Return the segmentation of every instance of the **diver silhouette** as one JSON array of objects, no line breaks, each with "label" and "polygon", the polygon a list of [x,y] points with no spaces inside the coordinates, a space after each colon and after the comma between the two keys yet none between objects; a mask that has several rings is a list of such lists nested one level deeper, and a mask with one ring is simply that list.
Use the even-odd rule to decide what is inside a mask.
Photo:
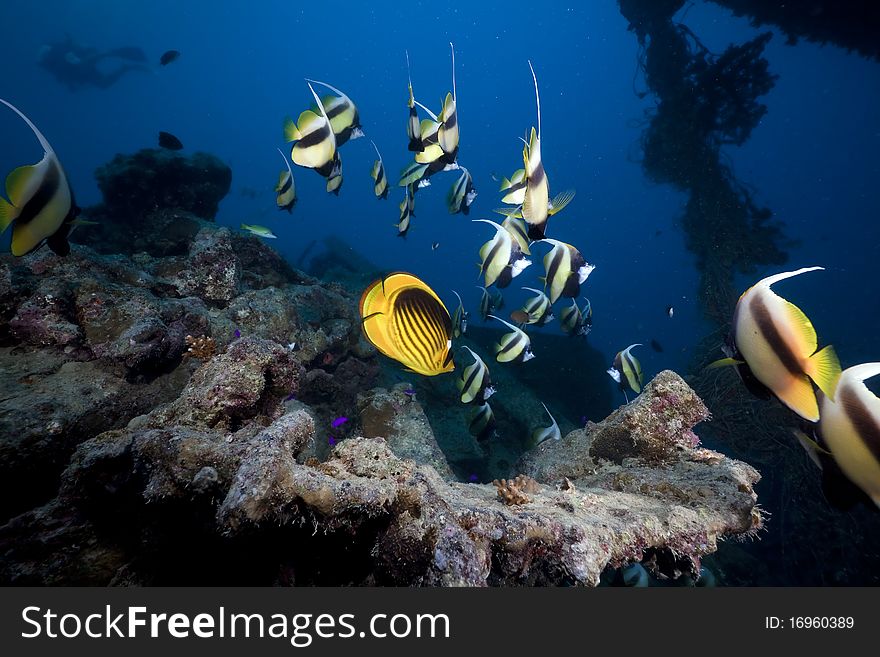
[{"label": "diver silhouette", "polygon": [[[129,72],[138,71],[151,71],[150,67],[146,65],[146,54],[138,47],[124,47],[103,51],[78,44],[68,35],[64,41],[44,45],[39,52],[38,64],[47,70],[60,82],[66,85],[72,92],[84,87],[91,86],[102,89],[108,88]],[[120,61],[112,70],[102,70],[102,62],[113,59]]]}]

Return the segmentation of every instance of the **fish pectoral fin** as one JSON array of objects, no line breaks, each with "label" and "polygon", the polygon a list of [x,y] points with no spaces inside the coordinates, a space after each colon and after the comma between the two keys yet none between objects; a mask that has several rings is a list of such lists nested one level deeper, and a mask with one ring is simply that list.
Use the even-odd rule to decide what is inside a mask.
[{"label": "fish pectoral fin", "polygon": [[552,216],[564,209],[573,199],[575,195],[575,190],[567,190],[560,193],[551,200],[551,206],[548,210],[548,214]]},{"label": "fish pectoral fin", "polygon": [[19,213],[19,209],[15,207],[4,198],[0,197],[0,234],[2,234],[17,217]]},{"label": "fish pectoral fin", "polygon": [[723,367],[743,365],[744,361],[729,357],[727,357],[714,361],[705,367],[706,371],[707,370],[715,369]]},{"label": "fish pectoral fin", "polygon": [[288,116],[284,118],[283,127],[284,138],[286,142],[291,142],[296,141],[302,138],[302,135],[292,118]]},{"label": "fish pectoral fin", "polygon": [[812,355],[807,362],[806,371],[809,376],[826,396],[833,400],[837,384],[841,375],[841,367],[835,351],[831,345],[829,345]]}]

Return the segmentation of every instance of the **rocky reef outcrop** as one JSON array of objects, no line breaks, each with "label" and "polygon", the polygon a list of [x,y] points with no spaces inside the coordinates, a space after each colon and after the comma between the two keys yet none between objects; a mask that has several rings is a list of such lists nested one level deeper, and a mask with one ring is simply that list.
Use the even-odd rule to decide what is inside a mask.
[{"label": "rocky reef outcrop", "polygon": [[[371,387],[377,371],[375,358],[360,340],[354,299],[348,294],[289,267],[279,255],[255,238],[236,234],[173,204],[195,208],[185,188],[192,183],[204,195],[212,190],[214,207],[224,191],[222,164],[207,156],[184,157],[149,150],[128,158],[121,156],[108,165],[101,181],[107,200],[101,208],[108,230],[131,235],[142,229],[146,239],[173,242],[173,248],[120,253],[89,225],[75,233],[85,244],[74,244],[70,255],[61,259],[45,248],[23,258],[0,256],[0,380],[4,394],[0,400],[0,522],[51,498],[57,490],[60,475],[76,445],[109,429],[124,427],[130,420],[176,398],[198,365],[240,338],[272,340],[273,360],[311,369],[299,391],[326,417],[353,407],[360,386]],[[141,222],[148,212],[161,212],[172,225],[176,216],[188,226],[184,234]],[[124,207],[118,205],[142,176],[160,186],[148,196],[132,196]],[[319,377],[341,368],[352,373],[350,380],[339,378],[328,395]],[[212,348],[196,355],[187,340],[203,340]]]},{"label": "rocky reef outcrop", "polygon": [[[232,583],[454,585],[597,584],[604,568],[642,560],[660,578],[699,573],[701,556],[714,551],[721,537],[753,533],[762,525],[753,487],[759,476],[750,466],[698,447],[691,426],[707,412],[683,381],[671,372],[661,373],[636,402],[608,420],[526,453],[521,463],[535,478],[519,477],[511,486],[531,484],[518,495],[501,495],[496,485],[461,483],[442,477],[435,467],[398,456],[384,437],[346,439],[334,446],[325,461],[315,457],[315,413],[281,395],[300,384],[302,373],[296,362],[267,340],[242,338],[197,371],[177,400],[79,445],[65,472],[57,499],[0,527],[0,578],[7,583],[88,584]],[[364,426],[385,426],[390,436],[405,424],[413,429],[406,447],[434,459],[430,429],[420,422],[419,403],[410,398],[403,416]],[[395,392],[377,391],[362,403],[383,416]],[[566,467],[562,454],[572,454]]]}]

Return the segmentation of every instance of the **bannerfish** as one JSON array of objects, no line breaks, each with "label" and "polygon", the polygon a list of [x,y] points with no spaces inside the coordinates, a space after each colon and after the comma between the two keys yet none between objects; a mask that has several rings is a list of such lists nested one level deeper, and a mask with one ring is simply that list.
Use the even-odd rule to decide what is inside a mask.
[{"label": "bannerfish", "polygon": [[512,174],[510,178],[504,177],[501,183],[500,190],[507,193],[501,199],[502,203],[510,204],[520,206],[523,204],[526,190],[526,173],[525,169],[519,169]]},{"label": "bannerfish", "polygon": [[309,83],[320,85],[332,91],[336,96],[328,95],[324,96],[319,100],[335,136],[336,145],[337,149],[347,142],[364,136],[357,108],[353,101],[344,93],[331,85],[317,80],[307,79]]},{"label": "bannerfish", "polygon": [[503,298],[500,293],[496,291],[495,294],[491,294],[485,287],[479,286],[475,286],[482,291],[479,307],[479,312],[481,317],[484,322],[488,319],[489,315],[501,309],[503,305]]},{"label": "bannerfish", "polygon": [[496,425],[495,417],[490,405],[487,402],[475,408],[469,422],[469,431],[471,435],[474,435],[479,442],[483,442],[489,439],[493,435]]},{"label": "bannerfish", "polygon": [[459,146],[460,133],[457,116],[457,98],[455,78],[455,56],[453,44],[450,42],[452,66],[452,92],[446,95],[439,118],[438,141],[446,157],[444,158],[446,163],[455,163]]},{"label": "bannerfish", "polygon": [[529,337],[523,330],[494,315],[489,315],[490,318],[498,320],[510,328],[511,332],[504,334],[495,346],[496,360],[499,362],[526,362],[534,358]]},{"label": "bannerfish", "polygon": [[259,237],[270,239],[277,239],[277,236],[272,233],[270,229],[260,225],[252,225],[241,223],[239,228]]},{"label": "bannerfish", "polygon": [[469,208],[477,194],[473,184],[472,176],[466,168],[461,168],[462,173],[452,186],[447,196],[447,206],[450,214],[456,214],[462,211],[466,216],[469,212]]},{"label": "bannerfish", "polygon": [[421,137],[420,121],[418,117],[418,112],[416,106],[411,79],[408,51],[406,51],[409,99],[408,103],[409,113],[407,125],[408,149],[413,152],[421,152],[423,148]]},{"label": "bannerfish", "polygon": [[732,351],[728,357],[712,363],[710,367],[736,365],[744,381],[754,380],[749,390],[761,391],[755,383],[768,390],[789,408],[805,420],[816,422],[820,417],[818,404],[811,380],[832,400],[841,370],[836,353],[830,345],[818,351],[817,335],[810,321],[797,306],[777,295],[771,288],[774,283],[808,272],[823,270],[823,267],[809,267],[790,272],[783,272],[763,279],[744,292],[738,301],[734,313],[731,337]]},{"label": "bannerfish", "polygon": [[407,186],[420,183],[428,168],[428,164],[421,164],[417,162],[412,162],[405,167],[401,172],[398,184],[400,186]]},{"label": "bannerfish", "polygon": [[184,147],[181,141],[177,137],[170,133],[161,130],[158,135],[158,145],[162,148],[169,150],[176,151],[182,150]]},{"label": "bannerfish", "polygon": [[466,332],[467,328],[468,314],[464,309],[462,300],[459,294],[454,290],[452,290],[460,303],[454,312],[452,317],[453,333],[452,331],[453,338],[458,338]]},{"label": "bannerfish", "polygon": [[432,242],[431,246],[431,250],[434,251],[438,249],[440,245],[440,243],[438,242]]},{"label": "bannerfish", "polygon": [[666,313],[669,318],[673,318],[674,314],[674,310],[673,306],[668,306],[666,309]]},{"label": "bannerfish", "polygon": [[371,283],[361,296],[359,307],[363,330],[367,338],[381,353],[399,362],[410,371],[427,376],[433,376],[455,370],[451,350],[452,322],[448,311],[438,296],[426,283],[409,273],[397,272]]},{"label": "bannerfish", "polygon": [[294,180],[291,167],[289,162],[281,149],[277,149],[279,153],[282,157],[286,166],[287,170],[280,173],[278,182],[275,187],[276,197],[276,206],[281,210],[287,210],[290,214],[297,200]]},{"label": "bannerfish", "polygon": [[606,371],[618,384],[620,389],[624,394],[628,403],[627,389],[631,390],[638,395],[641,391],[641,387],[643,382],[643,375],[641,366],[638,360],[631,352],[634,347],[641,346],[639,343],[628,346],[625,350],[617,353],[613,361],[612,367]]},{"label": "bannerfish", "polygon": [[322,176],[326,178],[331,174],[336,160],[336,141],[334,133],[324,107],[310,83],[307,83],[317,105],[318,113],[308,109],[300,114],[296,123],[288,116],[284,121],[284,137],[286,142],[295,142],[292,147],[290,156],[292,161],[297,165],[314,169]]},{"label": "bannerfish", "polygon": [[508,231],[519,246],[523,254],[530,255],[530,241],[528,237],[526,224],[521,218],[506,217],[503,221],[501,225]]},{"label": "bannerfish", "polygon": [[529,226],[529,237],[534,240],[542,239],[545,234],[548,217],[559,212],[574,198],[574,192],[567,192],[551,203],[549,193],[549,184],[542,160],[541,143],[541,120],[540,101],[536,76],[530,60],[529,65],[532,74],[535,87],[538,130],[532,127],[529,141],[524,145],[523,155],[526,180],[526,186],[521,209],[522,217]]},{"label": "bannerfish", "polygon": [[326,190],[328,193],[332,193],[338,196],[343,182],[342,164],[341,153],[337,151],[334,164],[329,176],[327,177]]},{"label": "bannerfish", "polygon": [[873,394],[863,382],[867,379],[880,375],[880,363],[875,362],[853,366],[843,371],[839,378],[834,399],[822,393],[819,398],[820,417],[819,424],[820,434],[836,462],[847,478],[871,498],[876,505],[880,507],[880,398]]},{"label": "bannerfish", "polygon": [[460,394],[461,403],[467,404],[475,402],[481,404],[485,402],[495,393],[495,389],[492,385],[488,368],[480,357],[468,347],[464,346],[474,358],[473,363],[463,368],[462,372],[456,383]]},{"label": "bannerfish", "polygon": [[169,50],[161,55],[159,62],[161,66],[165,66],[173,62],[179,58],[181,54],[178,50]]},{"label": "bannerfish", "polygon": [[590,301],[584,298],[586,304],[583,309],[579,309],[575,299],[571,299],[571,306],[564,307],[560,313],[560,322],[563,332],[570,336],[584,336],[588,335],[592,327],[592,311]]},{"label": "bannerfish", "polygon": [[550,418],[552,423],[550,426],[536,429],[531,435],[532,445],[537,445],[547,440],[561,440],[562,436],[560,430],[556,421],[543,402],[541,402],[545,411]]},{"label": "bannerfish", "polygon": [[405,197],[399,206],[400,212],[399,221],[396,225],[398,232],[398,236],[405,238],[410,226],[411,217],[414,215],[414,196],[415,190],[414,186],[410,185],[405,188]]},{"label": "bannerfish", "polygon": [[545,287],[549,286],[549,298],[551,303],[555,303],[562,296],[576,298],[580,293],[580,287],[594,270],[595,266],[587,263],[576,247],[555,239],[545,238],[539,241],[553,245],[551,249],[545,256],[543,260],[545,271],[544,283]]},{"label": "bannerfish", "polygon": [[11,253],[15,256],[23,256],[37,249],[45,242],[56,255],[65,256],[70,252],[68,237],[73,228],[82,222],[76,218],[79,213],[70,184],[56,153],[46,139],[29,118],[9,102],[0,99],[1,103],[16,113],[30,128],[44,150],[43,158],[36,164],[19,166],[6,177],[6,190],[9,200],[0,197],[0,234],[12,224]]},{"label": "bannerfish", "polygon": [[376,152],[378,158],[374,163],[371,172],[371,176],[374,182],[374,193],[377,199],[386,199],[389,191],[388,181],[382,157],[375,143],[371,139],[371,142]]},{"label": "bannerfish", "polygon": [[549,298],[540,290],[528,287],[522,287],[523,290],[534,292],[536,296],[529,298],[520,310],[526,314],[527,318],[526,324],[542,326],[554,319],[551,304]]},{"label": "bannerfish", "polygon": [[472,220],[492,225],[496,230],[494,238],[483,245],[479,252],[481,258],[480,273],[484,278],[486,288],[494,284],[501,288],[507,287],[513,279],[531,264],[531,260],[525,258],[518,245],[507,230],[493,221],[484,219]]}]

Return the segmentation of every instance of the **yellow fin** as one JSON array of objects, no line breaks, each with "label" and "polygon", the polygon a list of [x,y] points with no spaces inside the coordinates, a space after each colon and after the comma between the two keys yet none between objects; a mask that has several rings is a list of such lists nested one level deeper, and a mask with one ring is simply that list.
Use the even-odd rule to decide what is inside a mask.
[{"label": "yellow fin", "polygon": [[714,361],[705,367],[706,370],[715,369],[723,367],[732,366],[736,366],[740,365],[744,363],[744,361],[736,359],[729,357],[727,357]]},{"label": "yellow fin", "polygon": [[803,350],[798,355],[804,357],[808,357],[816,351],[818,344],[816,332],[812,324],[805,314],[795,304],[783,299],[788,317],[799,339],[798,350]]},{"label": "yellow fin", "polygon": [[298,140],[302,138],[302,134],[301,134],[292,118],[288,116],[284,120],[283,124],[284,138],[286,142],[290,142]]},{"label": "yellow fin", "polygon": [[551,203],[552,207],[548,210],[548,214],[551,216],[559,212],[567,206],[575,196],[575,190],[567,190],[554,197]]},{"label": "yellow fin", "polygon": [[801,376],[799,377],[794,377],[790,384],[783,389],[779,390],[774,389],[773,391],[782,402],[801,417],[806,420],[812,422],[818,421],[819,417],[818,405],[815,393],[812,384],[807,376]]},{"label": "yellow fin", "polygon": [[829,345],[811,356],[807,362],[806,369],[807,373],[825,395],[833,401],[836,387],[841,375],[841,368],[839,360],[833,347]]},{"label": "yellow fin", "polygon": [[0,233],[3,233],[17,217],[20,211],[7,201],[0,196]]},{"label": "yellow fin", "polygon": [[36,165],[24,165],[17,168],[10,172],[6,180],[6,189],[7,195],[12,204],[20,208],[24,206],[30,196],[37,187],[33,179],[38,173],[38,169]]}]

